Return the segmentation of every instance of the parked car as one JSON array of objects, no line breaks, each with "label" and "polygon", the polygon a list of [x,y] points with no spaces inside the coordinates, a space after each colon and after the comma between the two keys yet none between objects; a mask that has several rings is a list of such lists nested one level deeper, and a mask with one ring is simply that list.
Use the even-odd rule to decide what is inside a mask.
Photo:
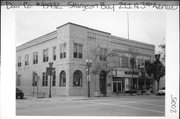
[{"label": "parked car", "polygon": [[23,99],[24,97],[24,92],[18,88],[16,88],[16,99],[20,99],[18,98]]},{"label": "parked car", "polygon": [[158,92],[157,95],[165,95],[165,87],[161,88]]}]

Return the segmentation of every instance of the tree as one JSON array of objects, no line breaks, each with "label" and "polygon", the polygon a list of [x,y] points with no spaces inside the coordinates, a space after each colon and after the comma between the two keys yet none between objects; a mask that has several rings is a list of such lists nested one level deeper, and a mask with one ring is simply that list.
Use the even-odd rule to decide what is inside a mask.
[{"label": "tree", "polygon": [[132,48],[129,48],[129,52],[131,60],[130,58],[130,70],[132,74],[132,76],[130,82],[130,93],[132,96],[133,92],[132,94],[133,79],[133,75],[136,62],[136,58],[139,54],[140,53],[136,50]]},{"label": "tree", "polygon": [[165,74],[165,67],[161,61],[160,60],[160,54],[156,54],[158,55],[155,55],[155,59],[157,59],[152,63],[147,66],[146,70],[148,74],[149,75],[153,74],[154,80],[157,81],[157,92],[159,89],[160,78],[164,76]]},{"label": "tree", "polygon": [[159,52],[161,55],[161,59],[164,64],[165,62],[165,48],[166,48],[165,44],[162,44],[158,46],[163,50]]},{"label": "tree", "polygon": [[155,56],[156,60],[153,64],[153,74],[154,78],[157,82],[158,85],[156,86],[158,86],[157,89],[158,90],[159,90],[159,86],[160,78],[164,76],[165,74],[165,67],[160,60],[160,54],[156,55]]},{"label": "tree", "polygon": [[[105,71],[106,73],[106,79],[108,78],[108,74],[112,73],[113,70],[119,66],[119,60],[117,60],[118,54],[114,51],[112,51],[108,49],[99,47],[98,45],[93,51],[92,49],[92,56],[91,54],[92,58],[91,56],[92,60],[92,72],[95,76],[99,75],[101,71]],[[105,89],[105,97],[107,92],[107,90],[106,92],[107,88],[106,86]],[[107,84],[107,81],[106,82]]]}]

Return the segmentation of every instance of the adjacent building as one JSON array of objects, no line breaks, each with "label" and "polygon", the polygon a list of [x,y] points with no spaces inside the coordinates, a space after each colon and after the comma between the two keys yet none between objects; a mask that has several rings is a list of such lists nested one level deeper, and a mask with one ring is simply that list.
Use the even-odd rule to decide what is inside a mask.
[{"label": "adjacent building", "polygon": [[[95,92],[99,92],[104,95],[105,91],[108,95],[123,91],[130,91],[130,82],[134,90],[140,87],[139,78],[142,74],[138,68],[140,66],[145,66],[146,62],[153,62],[154,59],[155,47],[154,45],[149,44],[126,39],[114,36],[107,32],[97,30],[83,26],[72,23],[67,23],[59,27],[58,26],[56,30],[52,32],[39,37],[20,46],[16,47],[16,57],[17,61],[16,66],[17,67],[16,72],[17,79],[16,80],[16,86],[24,91],[25,95],[31,95],[38,92],[46,94],[45,96],[49,95],[50,76],[46,72],[47,67],[49,67],[49,63],[52,62],[54,70],[53,69],[51,80],[51,92],[52,96],[70,96],[74,95],[81,96],[86,96],[88,91],[87,76],[87,70],[86,59],[93,59],[94,55],[93,52],[96,48],[97,51],[105,54],[112,51],[116,52],[118,56],[116,67],[111,71],[113,72],[106,75],[106,71],[102,70],[97,74],[91,73],[90,82],[90,94],[94,95]],[[130,62],[132,58],[132,52],[137,51],[139,53],[134,57],[135,62],[134,71],[132,74],[131,70]],[[99,61],[107,60],[108,59],[99,57]],[[133,81],[131,82],[132,75],[133,75]]]}]

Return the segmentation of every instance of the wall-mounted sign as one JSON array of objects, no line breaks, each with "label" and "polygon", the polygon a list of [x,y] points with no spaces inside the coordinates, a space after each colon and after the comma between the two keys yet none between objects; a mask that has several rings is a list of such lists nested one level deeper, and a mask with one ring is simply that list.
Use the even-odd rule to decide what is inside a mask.
[{"label": "wall-mounted sign", "polygon": [[139,72],[135,71],[125,71],[125,74],[128,74],[139,75]]},{"label": "wall-mounted sign", "polygon": [[119,70],[121,69],[117,70],[114,70],[113,72],[113,76],[116,77],[132,77],[132,73],[136,79],[139,75],[139,72],[137,71],[132,71],[134,72],[130,71],[125,70],[127,71],[123,70]]}]

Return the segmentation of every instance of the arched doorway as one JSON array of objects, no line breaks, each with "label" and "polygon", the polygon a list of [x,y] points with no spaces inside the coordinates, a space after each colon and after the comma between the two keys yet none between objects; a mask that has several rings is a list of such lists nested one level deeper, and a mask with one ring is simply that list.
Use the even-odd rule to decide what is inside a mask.
[{"label": "arched doorway", "polygon": [[104,94],[106,97],[106,72],[105,71],[101,71],[99,77],[99,86],[101,94]]}]

